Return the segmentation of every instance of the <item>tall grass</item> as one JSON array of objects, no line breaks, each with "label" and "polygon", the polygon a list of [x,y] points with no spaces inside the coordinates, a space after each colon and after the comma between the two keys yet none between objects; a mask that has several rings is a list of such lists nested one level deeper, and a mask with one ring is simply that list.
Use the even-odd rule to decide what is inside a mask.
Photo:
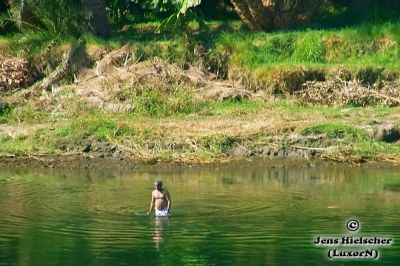
[{"label": "tall grass", "polygon": [[160,86],[154,87],[125,87],[122,92],[128,100],[132,102],[136,108],[131,112],[135,115],[144,116],[152,116],[161,117],[177,115],[182,115],[194,113],[209,107],[211,103],[207,100],[195,99],[192,89],[190,89],[178,86],[160,84]]},{"label": "tall grass", "polygon": [[229,51],[232,55],[230,63],[234,66],[243,67],[249,70],[253,70],[262,67],[278,65],[289,66],[298,65],[321,66],[335,66],[339,65],[360,66],[364,66],[369,65],[377,67],[383,67],[400,68],[400,62],[399,46],[400,36],[400,23],[387,22],[383,24],[363,24],[350,28],[322,30],[306,30],[271,33],[252,33],[248,32],[234,33],[224,33],[220,35],[216,41],[215,47],[222,52]]}]

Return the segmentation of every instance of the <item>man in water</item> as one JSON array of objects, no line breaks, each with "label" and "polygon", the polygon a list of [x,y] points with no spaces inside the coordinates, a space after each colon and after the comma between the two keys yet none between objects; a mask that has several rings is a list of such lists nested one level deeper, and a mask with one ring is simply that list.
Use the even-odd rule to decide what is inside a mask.
[{"label": "man in water", "polygon": [[147,213],[149,216],[152,211],[154,207],[155,209],[155,216],[159,217],[163,217],[171,215],[170,214],[171,201],[170,196],[168,191],[162,188],[162,182],[161,180],[157,180],[154,184],[156,189],[152,192],[152,198],[150,206],[150,210]]}]

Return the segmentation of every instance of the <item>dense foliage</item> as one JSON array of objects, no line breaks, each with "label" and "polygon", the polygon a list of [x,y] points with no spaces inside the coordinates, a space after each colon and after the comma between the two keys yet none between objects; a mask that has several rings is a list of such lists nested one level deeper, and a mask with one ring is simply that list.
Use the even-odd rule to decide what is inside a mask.
[{"label": "dense foliage", "polygon": [[[117,27],[140,22],[159,21],[178,17],[182,20],[186,12],[181,12],[183,7],[187,6],[193,12],[188,12],[189,18],[193,18],[193,14],[208,18],[222,18],[233,17],[234,11],[250,29],[270,31],[283,28],[296,27],[306,22],[321,20],[321,18],[342,16],[346,13],[350,21],[356,21],[366,17],[377,19],[397,17],[400,9],[400,0],[394,0],[377,1],[371,0],[306,0],[302,1],[286,0],[182,0],[9,0],[0,4],[0,32],[8,32],[14,29],[9,25],[13,25],[20,30],[44,30],[58,34],[78,35],[84,32],[90,32],[101,37],[109,37],[110,27],[108,21]],[[337,21],[347,21],[341,17]]]}]

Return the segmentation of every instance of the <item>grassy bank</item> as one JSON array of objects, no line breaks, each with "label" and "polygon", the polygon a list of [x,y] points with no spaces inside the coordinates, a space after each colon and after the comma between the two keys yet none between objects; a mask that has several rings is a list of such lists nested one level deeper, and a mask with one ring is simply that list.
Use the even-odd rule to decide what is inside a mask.
[{"label": "grassy bank", "polygon": [[[277,88],[291,91],[299,88],[306,80],[323,80],[330,77],[339,77],[344,80],[357,79],[369,85],[380,80],[393,80],[398,78],[400,70],[400,55],[399,51],[400,31],[400,22],[364,23],[349,27],[334,29],[303,29],[283,31],[273,33],[255,32],[248,32],[239,21],[209,21],[208,30],[200,31],[195,23],[191,26],[193,33],[190,43],[186,43],[183,35],[172,33],[154,34],[159,24],[155,22],[125,27],[115,32],[109,40],[103,40],[88,36],[84,36],[87,51],[91,57],[102,49],[115,49],[128,43],[135,49],[135,55],[139,61],[155,57],[159,57],[170,61],[182,66],[187,63],[202,64],[202,66],[223,76],[229,75],[230,79],[244,80],[256,89],[272,89]],[[56,51],[72,41],[73,37],[65,37],[61,38],[45,32],[36,32],[22,35],[0,36],[0,49],[5,50],[10,53],[33,58],[35,63],[39,64],[42,59],[55,60],[51,55],[62,53]],[[92,59],[97,60],[95,55]]]},{"label": "grassy bank", "polygon": [[[383,81],[396,81],[400,73],[400,24],[393,22],[378,25],[367,24],[341,29],[314,30],[310,29],[272,33],[254,33],[243,31],[239,22],[221,24],[216,22],[209,25],[211,30],[194,34],[190,59],[182,37],[174,34],[153,34],[157,24],[145,24],[126,28],[107,41],[86,37],[86,51],[93,59],[96,53],[105,49],[114,49],[128,43],[134,48],[133,53],[137,62],[156,57],[164,58],[182,67],[187,63],[201,66],[235,82],[242,84],[250,91],[267,91],[273,97],[256,100],[238,99],[220,101],[195,97],[195,88],[190,88],[178,82],[159,87],[140,85],[122,87],[114,97],[121,96],[135,107],[128,111],[109,112],[91,107],[76,95],[70,87],[62,85],[57,90],[56,96],[48,94],[24,104],[3,108],[0,112],[0,154],[26,155],[43,154],[87,154],[91,156],[130,156],[148,161],[210,162],[259,156],[296,156],[355,162],[389,160],[398,162],[400,157],[400,147],[398,143],[389,143],[377,139],[375,135],[380,126],[389,123],[399,127],[400,107],[368,106],[361,107],[350,105],[335,107],[305,105],[290,96],[282,100],[277,94],[297,91],[307,80],[323,80],[335,77],[345,80],[357,79],[367,86]],[[51,38],[39,38],[34,50],[26,50],[31,40],[21,39],[17,36],[0,37],[0,47],[10,47],[10,44],[21,43],[20,49],[13,52],[39,57],[41,49]],[[69,42],[65,39],[58,42],[57,48]]]},{"label": "grassy bank", "polygon": [[324,107],[310,107],[284,101],[270,103],[251,101],[216,103],[203,102],[191,111],[171,109],[169,115],[154,113],[151,109],[141,110],[136,113],[126,113],[112,114],[96,110],[82,109],[69,118],[57,119],[42,115],[39,122],[38,117],[19,117],[16,109],[2,116],[2,120],[14,125],[8,127],[8,133],[3,129],[0,141],[0,149],[3,153],[21,155],[85,153],[95,156],[130,156],[151,162],[162,161],[196,162],[202,163],[261,156],[285,156],[316,157],[338,161],[376,161],[400,158],[400,146],[395,143],[388,143],[374,139],[373,135],[374,125],[379,121],[394,121],[400,126],[398,118],[399,108],[379,107],[348,107],[344,108]]},{"label": "grassy bank", "polygon": [[[231,56],[229,62],[231,66],[242,67],[251,71],[266,67],[301,66],[319,67],[323,66],[378,67],[388,68],[395,71],[399,69],[399,56],[400,22],[365,23],[349,27],[334,29],[304,29],[280,31],[274,33],[256,32],[248,32],[239,21],[212,21],[208,23],[208,30],[199,31],[196,25],[192,25],[192,37],[195,45],[204,45],[203,49],[210,49],[211,54],[216,56],[227,53]],[[89,46],[109,47],[114,48],[129,43],[133,44],[144,57],[158,56],[178,61],[182,59],[186,49],[182,35],[171,33],[154,34],[159,22],[126,26],[113,34],[109,40],[103,40],[88,36],[83,36]],[[4,36],[0,36],[0,47],[4,49],[12,44],[18,44],[18,47],[10,47],[9,53],[24,54],[29,53],[33,55],[41,53],[41,49],[51,41],[56,41],[62,44],[71,41],[72,37],[64,37],[60,39],[44,32],[36,32],[31,34]]]}]

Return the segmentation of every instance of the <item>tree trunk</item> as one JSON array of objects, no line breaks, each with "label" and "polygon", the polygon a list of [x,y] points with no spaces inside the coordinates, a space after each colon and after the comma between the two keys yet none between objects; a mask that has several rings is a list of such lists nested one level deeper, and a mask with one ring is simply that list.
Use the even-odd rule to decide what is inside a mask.
[{"label": "tree trunk", "polygon": [[109,37],[110,33],[110,27],[106,11],[106,7],[105,0],[82,0],[83,3],[85,7],[89,9],[92,13],[92,15],[88,23],[88,30],[94,34],[99,37],[105,38]]},{"label": "tree trunk", "polygon": [[231,0],[232,3],[238,15],[246,26],[252,30],[260,30],[261,28],[261,26],[256,23],[248,7],[247,2],[248,1],[235,0]]},{"label": "tree trunk", "polygon": [[270,31],[290,27],[307,20],[319,9],[324,0],[246,0],[231,0],[237,13],[244,23],[252,30],[263,30]]}]

